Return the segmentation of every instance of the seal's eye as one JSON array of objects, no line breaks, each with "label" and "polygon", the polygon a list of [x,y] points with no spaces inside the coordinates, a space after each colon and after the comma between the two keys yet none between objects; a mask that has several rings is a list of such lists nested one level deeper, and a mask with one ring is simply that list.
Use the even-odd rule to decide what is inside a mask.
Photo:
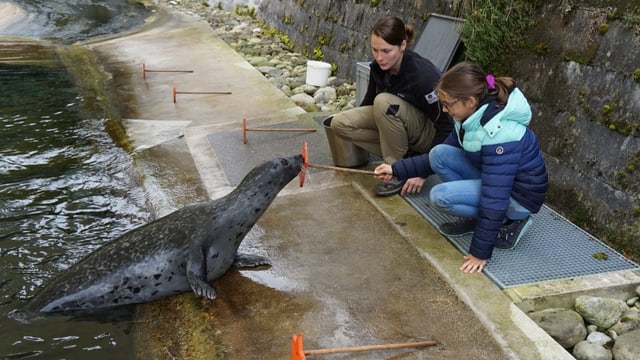
[{"label": "seal's eye", "polygon": [[289,165],[289,161],[287,159],[283,159],[282,162],[284,166],[288,166]]}]

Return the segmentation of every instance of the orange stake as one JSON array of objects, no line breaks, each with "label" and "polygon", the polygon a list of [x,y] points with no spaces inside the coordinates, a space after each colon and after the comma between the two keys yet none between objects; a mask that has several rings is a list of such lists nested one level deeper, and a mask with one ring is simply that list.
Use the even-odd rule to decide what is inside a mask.
[{"label": "orange stake", "polygon": [[173,86],[173,102],[176,103],[176,95],[179,94],[219,94],[217,95],[223,94],[221,95],[228,94],[232,94],[232,92],[228,91],[217,91],[205,92],[185,91],[177,91],[175,86],[174,88]]},{"label": "orange stake", "polygon": [[242,129],[243,133],[243,144],[247,144],[247,138],[246,133],[247,131],[280,132],[314,132],[317,130],[313,128],[247,128],[247,122],[246,117],[243,121]]},{"label": "orange stake", "polygon": [[398,343],[375,345],[370,345],[350,347],[312,350],[304,350],[303,347],[302,334],[297,334],[292,337],[291,360],[306,360],[306,355],[319,355],[341,353],[362,352],[367,351],[384,350],[405,348],[426,347],[436,346],[438,342],[434,341],[410,342],[406,343]]},{"label": "orange stake", "polygon": [[163,72],[182,73],[192,73],[195,71],[191,70],[154,70],[146,69],[146,66],[143,62],[142,67],[143,75],[143,79],[147,80],[146,79],[146,73],[149,72]]}]

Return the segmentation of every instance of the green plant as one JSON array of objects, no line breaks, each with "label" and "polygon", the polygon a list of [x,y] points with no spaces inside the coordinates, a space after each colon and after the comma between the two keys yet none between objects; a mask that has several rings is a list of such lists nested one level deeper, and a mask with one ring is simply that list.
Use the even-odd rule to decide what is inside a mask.
[{"label": "green plant", "polygon": [[533,2],[522,0],[471,0],[461,2],[457,14],[465,20],[462,30],[461,37],[466,49],[465,56],[466,60],[475,62],[489,71],[500,66],[502,61],[506,59],[508,55],[522,44],[526,30],[533,24],[534,18],[533,14],[534,6]]},{"label": "green plant", "polygon": [[570,126],[573,125],[574,121],[575,123],[575,115],[574,117],[573,115],[569,117],[568,120]]},{"label": "green plant", "polygon": [[598,30],[601,35],[605,34],[608,30],[608,25],[607,23],[603,23],[599,25]]},{"label": "green plant", "polygon": [[325,45],[328,43],[327,36],[323,33],[318,36],[318,43],[320,46]]},{"label": "green plant", "polygon": [[534,51],[539,55],[545,55],[549,53],[550,51],[550,49],[549,44],[545,43],[540,43],[536,45],[535,44]]},{"label": "green plant", "polygon": [[322,50],[320,46],[313,48],[313,55],[312,59],[315,60],[322,60],[323,58],[323,54]]},{"label": "green plant", "polygon": [[624,12],[622,16],[621,21],[622,26],[628,29],[633,30],[636,34],[640,34],[640,8],[636,7]]},{"label": "green plant", "polygon": [[371,0],[370,5],[371,3],[371,7],[377,7],[379,3],[379,1],[377,0]]},{"label": "green plant", "polygon": [[638,68],[634,71],[633,76],[634,80],[639,83],[640,83],[640,68]]}]

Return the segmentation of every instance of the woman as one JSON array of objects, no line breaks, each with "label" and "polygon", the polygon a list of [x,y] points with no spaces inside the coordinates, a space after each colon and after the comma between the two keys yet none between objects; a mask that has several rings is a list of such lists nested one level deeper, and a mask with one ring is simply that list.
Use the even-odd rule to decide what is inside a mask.
[{"label": "woman", "polygon": [[531,110],[527,100],[511,78],[487,76],[479,66],[469,63],[459,63],[443,75],[437,86],[437,92],[444,111],[448,112],[455,121],[455,131],[441,144],[433,148],[428,155],[398,161],[392,165],[383,164],[374,169],[379,178],[388,181],[392,175],[401,178],[420,176],[433,169],[443,182],[433,187],[430,194],[431,203],[442,211],[461,217],[462,221],[441,224],[440,230],[443,234],[451,236],[473,233],[470,249],[461,268],[465,273],[481,272],[495,247],[509,249],[514,248],[531,222],[530,215],[539,211],[544,201],[548,185],[548,178],[544,162],[536,137],[528,125],[531,119]]},{"label": "woman", "polygon": [[[378,20],[371,30],[371,47],[374,60],[370,66],[369,82],[367,92],[359,107],[336,114],[331,121],[331,127],[334,133],[371,153],[382,156],[385,162],[392,163],[405,157],[409,153],[426,153],[435,145],[442,142],[452,130],[453,124],[447,115],[440,112],[434,90],[441,73],[430,61],[408,49],[415,37],[414,28],[395,16],[385,16]],[[394,179],[388,182],[382,182],[373,189],[378,196],[389,196],[397,193],[420,192],[425,178],[414,178],[407,181]]]}]

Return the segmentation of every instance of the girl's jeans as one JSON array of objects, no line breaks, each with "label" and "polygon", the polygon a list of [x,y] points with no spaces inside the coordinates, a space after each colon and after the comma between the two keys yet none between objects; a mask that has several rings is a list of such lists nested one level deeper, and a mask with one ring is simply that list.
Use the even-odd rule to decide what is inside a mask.
[{"label": "girl's jeans", "polygon": [[[478,218],[481,192],[481,171],[472,165],[465,156],[463,149],[440,143],[429,152],[429,159],[431,167],[443,182],[434,186],[430,193],[431,203],[443,212],[460,217]],[[510,202],[505,218],[512,220],[521,220],[530,215],[530,211],[521,205],[511,197]]]}]

